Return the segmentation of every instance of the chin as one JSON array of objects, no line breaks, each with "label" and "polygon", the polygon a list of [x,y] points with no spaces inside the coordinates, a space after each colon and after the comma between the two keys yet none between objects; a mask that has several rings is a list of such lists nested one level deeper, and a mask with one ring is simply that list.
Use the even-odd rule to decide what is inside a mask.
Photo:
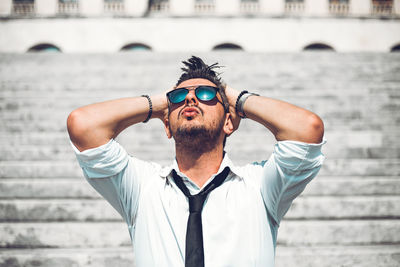
[{"label": "chin", "polygon": [[197,129],[201,129],[201,128],[205,129],[206,128],[205,125],[202,124],[198,122],[194,121],[187,121],[183,123],[179,126],[179,128],[187,130]]}]

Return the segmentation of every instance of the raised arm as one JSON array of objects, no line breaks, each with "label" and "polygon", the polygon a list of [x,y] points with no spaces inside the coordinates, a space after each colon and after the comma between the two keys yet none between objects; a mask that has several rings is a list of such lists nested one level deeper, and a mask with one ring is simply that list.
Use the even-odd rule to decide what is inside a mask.
[{"label": "raised arm", "polygon": [[[262,124],[270,130],[278,141],[288,140],[305,142],[308,143],[320,143],[322,140],[324,132],[324,125],[321,119],[315,114],[307,110],[288,103],[283,101],[261,96],[250,96],[244,104],[243,110],[247,117]],[[229,87],[226,87],[226,93],[232,110],[234,110],[236,100],[240,92]]]},{"label": "raised arm", "polygon": [[[70,138],[74,145],[81,151],[91,148],[97,147],[106,143],[111,139],[116,137],[121,131],[134,124],[144,121],[148,115],[149,109],[149,101],[144,97],[133,97],[113,100],[81,107],[75,110],[68,116],[67,123],[67,127]],[[164,94],[160,94],[151,97],[153,109],[152,118],[158,118],[163,119],[165,113],[168,107],[166,98]]]}]

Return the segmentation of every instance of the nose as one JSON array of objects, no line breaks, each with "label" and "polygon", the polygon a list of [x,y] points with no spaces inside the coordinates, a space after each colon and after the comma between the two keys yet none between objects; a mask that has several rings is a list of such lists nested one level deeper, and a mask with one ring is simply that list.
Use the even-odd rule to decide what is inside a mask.
[{"label": "nose", "polygon": [[195,94],[195,90],[193,89],[189,90],[189,91],[185,98],[185,105],[190,105],[188,104],[196,105],[197,107],[198,103],[198,100]]}]

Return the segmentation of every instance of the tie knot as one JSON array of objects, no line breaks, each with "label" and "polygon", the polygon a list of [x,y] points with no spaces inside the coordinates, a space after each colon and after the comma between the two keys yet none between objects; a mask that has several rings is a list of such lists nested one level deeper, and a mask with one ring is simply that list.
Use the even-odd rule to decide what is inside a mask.
[{"label": "tie knot", "polygon": [[208,194],[198,193],[200,194],[194,195],[189,197],[189,211],[190,213],[197,212],[201,212],[203,207],[204,202]]}]

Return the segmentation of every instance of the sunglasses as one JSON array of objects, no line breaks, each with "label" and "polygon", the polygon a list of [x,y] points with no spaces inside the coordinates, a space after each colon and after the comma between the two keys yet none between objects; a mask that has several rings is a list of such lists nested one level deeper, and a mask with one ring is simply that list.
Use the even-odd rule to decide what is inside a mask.
[{"label": "sunglasses", "polygon": [[[194,89],[195,91],[196,98],[202,101],[209,101],[213,100],[216,96],[217,92],[219,89],[215,87],[203,85],[200,85]],[[180,103],[185,100],[186,97],[190,90],[194,90],[192,89],[182,88],[178,88],[176,89],[171,91],[166,94],[168,99],[171,103],[176,104]]]}]

